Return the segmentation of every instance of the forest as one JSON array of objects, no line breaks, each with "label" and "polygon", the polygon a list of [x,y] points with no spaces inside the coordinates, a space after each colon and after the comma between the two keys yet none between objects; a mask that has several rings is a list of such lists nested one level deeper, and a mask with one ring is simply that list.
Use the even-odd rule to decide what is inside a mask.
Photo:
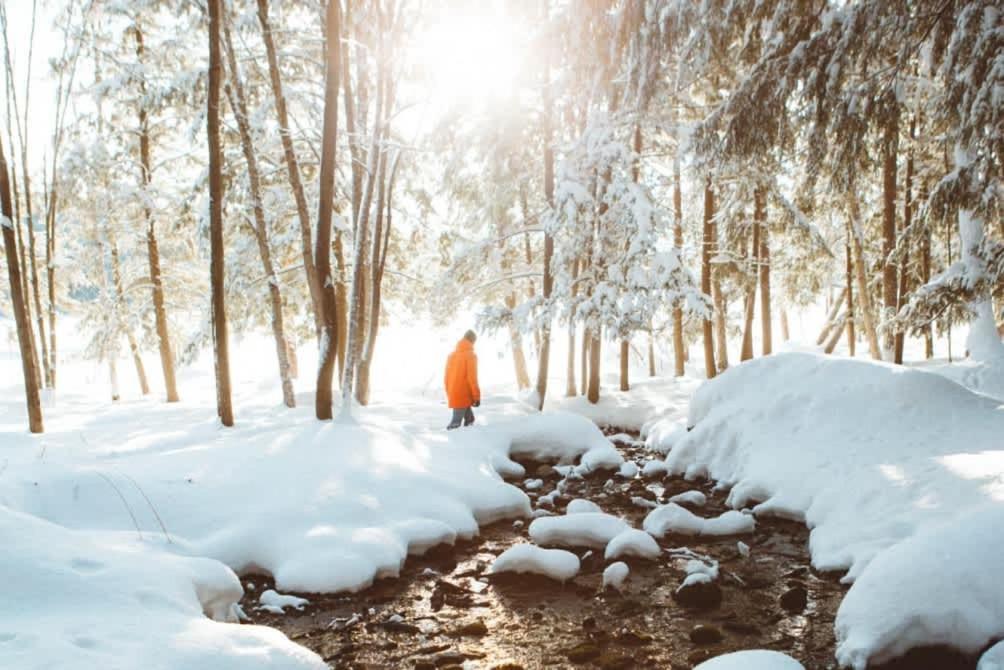
[{"label": "forest", "polygon": [[[765,656],[723,660],[673,652],[610,656],[596,636],[534,655],[504,637],[464,667],[594,667],[811,668],[1004,668],[1004,594],[973,614],[970,599],[1003,588],[1004,461],[999,435],[1004,386],[1004,11],[989,0],[0,0],[4,81],[0,157],[0,334],[0,536],[22,534],[63,557],[91,551],[136,581],[112,533],[132,533],[174,599],[198,583],[193,615],[162,614],[167,635],[201,617],[223,628],[261,602],[264,632],[218,632],[228,641],[115,646],[134,606],[114,605],[108,631],[87,638],[85,667],[136,667],[166,644],[165,667],[241,667],[241,644],[269,650],[252,667],[444,667],[450,663],[362,651],[391,628],[337,628],[348,653],[303,643],[305,619],[284,617],[321,594],[354,593],[364,613],[385,576],[401,577],[429,548],[481,539],[504,552],[475,576],[518,604],[493,604],[497,617],[519,617],[522,583],[496,573],[529,573],[621,594],[629,564],[643,610],[663,584],[707,582],[747,593],[749,576],[735,564],[792,531],[779,520],[803,522],[791,541],[804,558],[772,570],[845,575],[809,589],[809,620],[825,634],[789,633],[780,647],[728,633],[721,653],[763,647]],[[72,657],[8,644],[5,629],[64,635],[43,620],[20,622],[0,604],[0,666],[58,667]],[[38,549],[26,542],[6,567],[49,592]],[[450,371],[463,346],[472,350],[469,399],[455,404]],[[612,565],[553,547],[613,548],[633,559]],[[54,598],[45,605],[70,627],[78,603]],[[449,409],[469,414],[475,428],[443,432]],[[304,597],[252,594],[252,580]],[[262,496],[246,521],[237,506],[247,495]],[[764,609],[743,600],[733,616],[760,616]],[[900,596],[921,582],[924,604]],[[961,556],[929,549],[964,546]]]}]

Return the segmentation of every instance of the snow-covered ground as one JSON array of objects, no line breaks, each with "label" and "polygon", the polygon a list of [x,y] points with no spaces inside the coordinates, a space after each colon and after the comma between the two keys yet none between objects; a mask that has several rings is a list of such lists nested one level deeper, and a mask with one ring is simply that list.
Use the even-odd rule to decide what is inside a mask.
[{"label": "snow-covered ground", "polygon": [[[812,346],[783,345],[790,352],[738,366],[697,390],[699,379],[634,376],[630,393],[610,392],[616,381],[610,364],[600,405],[561,397],[563,367],[552,370],[548,414],[538,416],[513,393],[505,339],[484,338],[478,345],[484,399],[475,427],[446,434],[441,382],[443,360],[455,338],[434,329],[387,329],[374,372],[374,403],[347,422],[321,423],[313,420],[309,373],[298,383],[298,409],[282,408],[269,338],[249,337],[234,345],[235,429],[222,429],[215,418],[211,360],[204,356],[180,371],[181,404],[161,403],[157,357],[146,357],[154,396],[140,398],[126,360],[119,361],[124,400],[110,404],[106,369],[78,357],[73,322],[65,320],[59,393],[45,396],[46,434],[27,435],[15,346],[0,342],[0,516],[7,595],[0,603],[0,667],[105,667],[324,668],[321,660],[271,629],[231,625],[242,590],[233,572],[260,570],[274,575],[278,590],[325,591],[363,588],[378,576],[395,575],[408,555],[475,533],[484,522],[530,514],[527,496],[501,479],[526,475],[510,457],[524,453],[599,468],[636,472],[586,418],[628,429],[645,426],[650,446],[668,454],[645,468],[713,477],[730,486],[732,505],[805,520],[812,528],[811,551],[818,568],[846,570],[854,584],[837,618],[840,661],[858,668],[921,643],[945,642],[973,652],[1004,633],[1004,545],[1004,408],[1004,367],[931,361],[906,368],[811,354]],[[574,575],[565,554],[542,554],[527,545],[495,568]],[[568,510],[580,514],[536,521],[537,534],[598,532],[600,511],[582,503]],[[594,543],[617,555],[658,555],[636,530],[609,523]],[[697,517],[674,504],[652,512],[652,532],[676,531]],[[310,371],[315,363],[309,343],[300,349],[301,370]],[[735,512],[727,520],[751,528],[753,518]]]},{"label": "snow-covered ground", "polygon": [[[649,443],[669,452],[665,460],[671,471],[691,477],[707,476],[731,487],[729,503],[737,508],[755,504],[754,510],[804,520],[812,530],[810,548],[816,568],[848,571],[845,579],[854,583],[837,616],[838,661],[857,669],[897,655],[916,645],[946,643],[971,653],[1004,634],[1004,546],[1004,408],[998,400],[965,388],[942,375],[916,369],[802,353],[788,353],[756,360],[729,371],[701,387],[694,397],[687,422],[670,418],[650,425]],[[969,369],[968,379],[986,382],[988,378]]]}]

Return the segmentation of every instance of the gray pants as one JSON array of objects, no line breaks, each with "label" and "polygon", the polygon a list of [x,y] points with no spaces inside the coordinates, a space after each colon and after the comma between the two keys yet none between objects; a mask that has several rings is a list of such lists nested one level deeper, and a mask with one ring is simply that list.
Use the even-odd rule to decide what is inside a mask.
[{"label": "gray pants", "polygon": [[465,427],[473,424],[475,420],[474,414],[471,408],[467,407],[468,408],[456,408],[452,409],[452,419],[447,427],[447,431],[461,427],[461,421]]}]

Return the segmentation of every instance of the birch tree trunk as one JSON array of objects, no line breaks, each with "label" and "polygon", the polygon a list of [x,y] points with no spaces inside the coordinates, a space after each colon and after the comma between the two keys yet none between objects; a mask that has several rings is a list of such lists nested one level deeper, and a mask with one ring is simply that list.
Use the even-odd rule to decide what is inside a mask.
[{"label": "birch tree trunk", "polygon": [[[145,105],[146,89],[145,84],[141,79],[140,86],[140,101],[138,110],[141,183],[149,267],[157,335],[166,391],[167,402],[177,402],[179,398],[176,383],[173,355],[170,340],[165,305],[158,244],[150,201],[149,189],[152,182],[152,172],[150,150],[150,140],[147,111]],[[145,53],[142,30],[137,22],[134,26],[137,59],[142,65]]]},{"label": "birch tree trunk", "polygon": [[294,408],[296,402],[282,307],[282,293],[272,259],[268,230],[263,204],[258,162],[253,143],[242,77],[239,71],[230,31],[229,15],[223,30],[229,73],[229,83],[226,87],[227,96],[237,124],[248,175],[255,224],[253,230],[264,272],[267,278],[271,312],[271,326],[276,349],[284,406]]},{"label": "birch tree trunk", "polygon": [[223,204],[222,145],[220,135],[220,95],[222,66],[220,44],[221,0],[208,0],[209,26],[209,61],[207,115],[207,133],[209,156],[209,172],[211,268],[212,325],[217,393],[218,415],[224,426],[231,427],[234,423],[230,372],[228,326],[225,304],[225,270],[222,204]]},{"label": "birch tree trunk", "polygon": [[3,218],[0,222],[4,243],[12,305],[14,313],[20,352],[30,433],[41,433],[44,429],[39,392],[39,375],[34,361],[31,328],[25,308],[26,301],[22,290],[23,286],[12,222],[13,218],[7,159],[0,143],[0,208]]},{"label": "birch tree trunk", "polygon": [[[321,329],[319,362],[316,380],[315,415],[320,420],[332,419],[332,385],[338,348],[336,296],[331,271],[331,242],[338,114],[337,109],[339,85],[341,44],[340,0],[329,0],[326,12],[327,39],[325,46],[326,67],[325,78],[325,99],[320,172],[318,217],[315,254],[317,261],[318,300]],[[267,0],[259,0],[260,8]],[[271,60],[275,61],[273,49]],[[305,255],[310,256],[308,248]]]}]

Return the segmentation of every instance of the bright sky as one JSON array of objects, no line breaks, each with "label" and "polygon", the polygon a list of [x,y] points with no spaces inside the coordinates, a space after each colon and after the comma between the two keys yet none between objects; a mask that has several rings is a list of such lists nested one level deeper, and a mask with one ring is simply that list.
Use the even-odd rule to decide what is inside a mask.
[{"label": "bright sky", "polygon": [[[32,172],[40,172],[43,161],[43,153],[49,144],[54,122],[55,84],[50,75],[49,59],[59,55],[61,48],[59,34],[52,28],[53,12],[48,3],[43,0],[38,3],[38,17],[36,21],[35,40],[31,71],[31,90],[29,114],[29,159]],[[29,37],[31,29],[32,0],[0,0],[6,6],[11,55],[14,66],[20,116],[24,118],[25,80],[27,75]],[[6,98],[0,112],[4,119],[3,133],[4,146],[8,153],[6,130]]]}]

